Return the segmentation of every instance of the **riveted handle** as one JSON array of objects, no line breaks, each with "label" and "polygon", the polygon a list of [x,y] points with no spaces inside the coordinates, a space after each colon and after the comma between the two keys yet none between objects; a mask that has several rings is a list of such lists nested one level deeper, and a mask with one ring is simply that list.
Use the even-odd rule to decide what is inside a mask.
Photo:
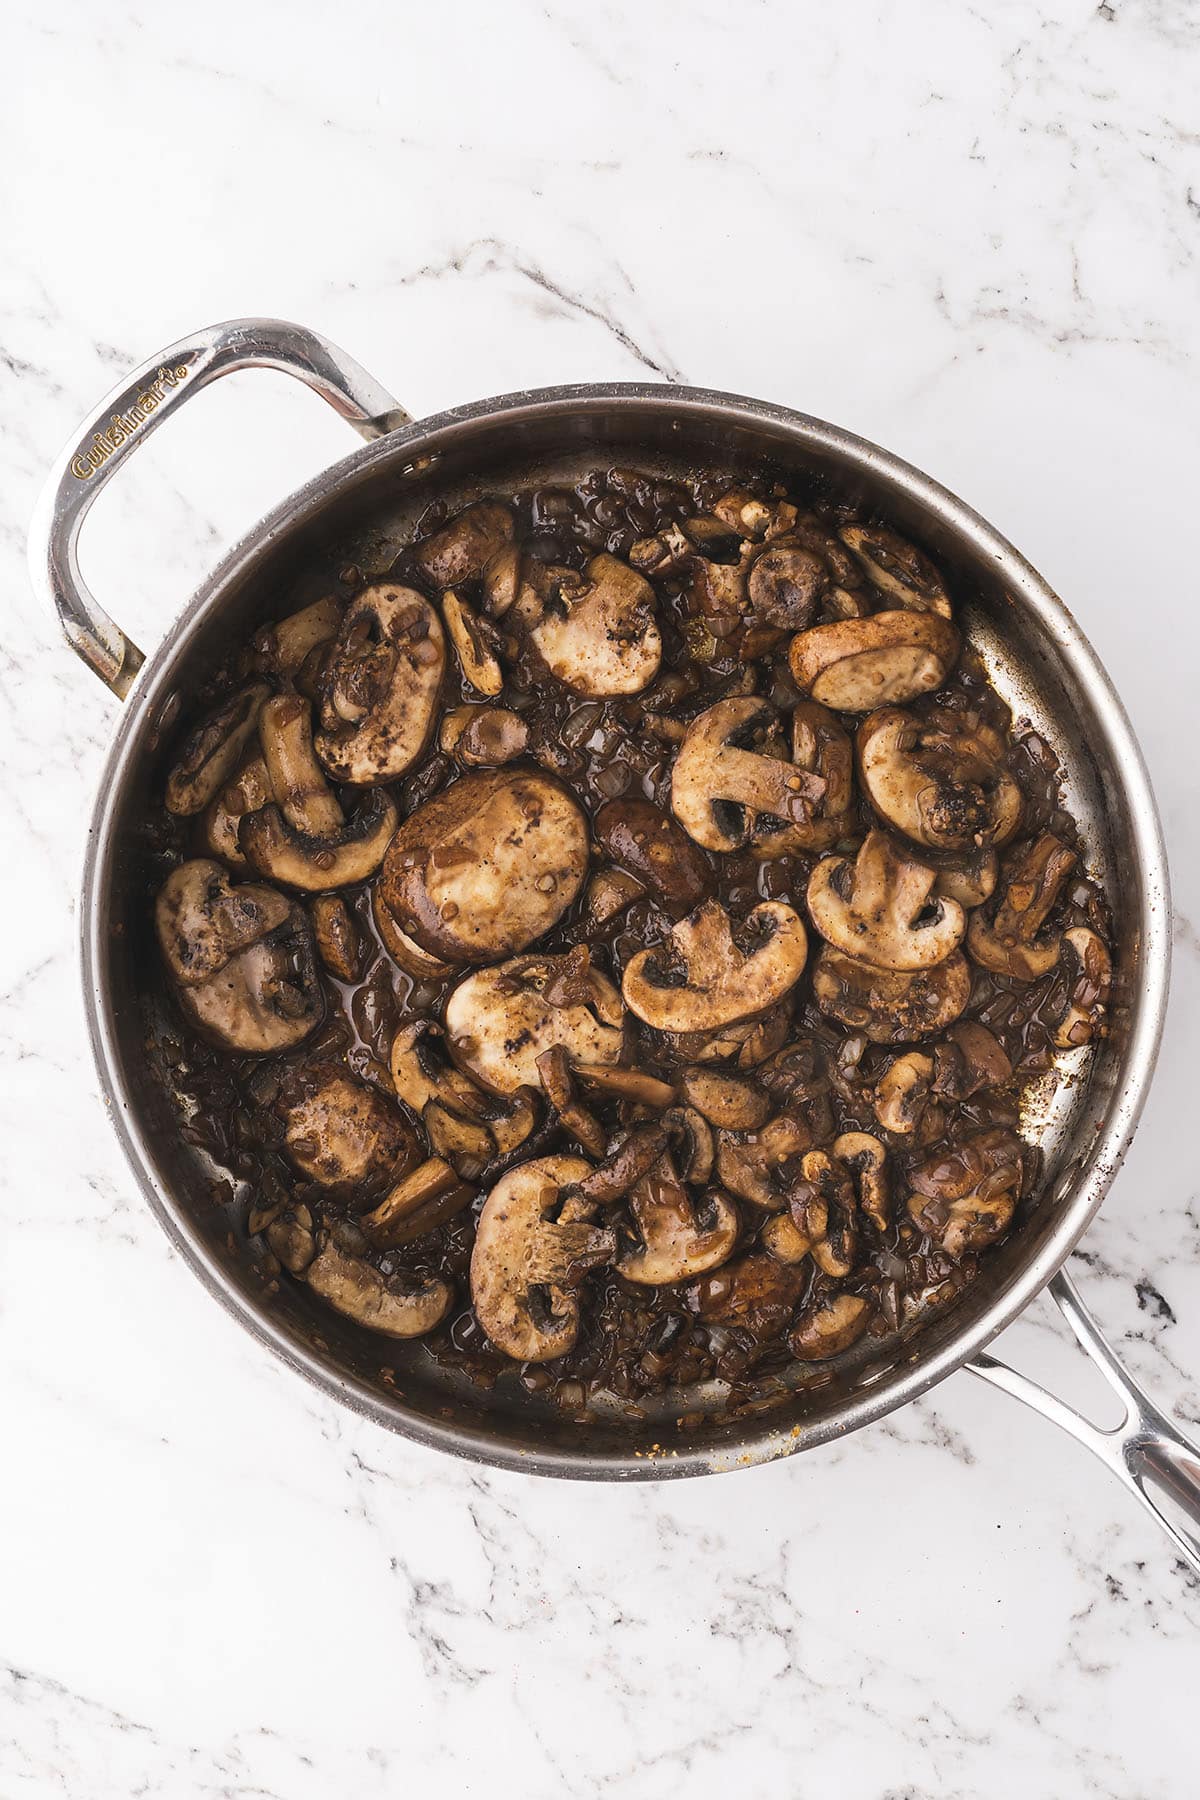
[{"label": "riveted handle", "polygon": [[1200,1576],[1200,1450],[1136,1383],[1107,1343],[1069,1276],[1060,1270],[1049,1288],[1082,1347],[1124,1404],[1124,1416],[1114,1429],[1102,1429],[1049,1391],[991,1355],[981,1354],[965,1366],[973,1373],[1028,1404],[1067,1431],[1096,1455],[1154,1516],[1186,1564]]},{"label": "riveted handle", "polygon": [[56,613],[69,644],[119,698],[124,698],[144,660],[143,653],[98,604],[80,573],[77,550],[80,527],[94,499],[132,451],[178,407],[209,382],[242,368],[268,368],[292,375],[314,390],[366,439],[374,439],[410,422],[410,415],[359,364],[319,334],[286,321],[244,318],[201,329],[147,361],[97,406],[55,462],[35,509],[28,542],[33,586]]}]

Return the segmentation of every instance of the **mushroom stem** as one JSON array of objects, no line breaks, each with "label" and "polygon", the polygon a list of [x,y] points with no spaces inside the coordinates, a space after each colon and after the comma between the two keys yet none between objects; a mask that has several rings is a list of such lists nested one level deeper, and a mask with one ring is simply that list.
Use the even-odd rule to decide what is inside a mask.
[{"label": "mushroom stem", "polygon": [[311,712],[308,702],[296,694],[281,694],[265,702],[259,717],[259,735],[272,789],[286,820],[297,830],[316,837],[334,834],[344,823],[344,814],[319,765],[313,746]]}]

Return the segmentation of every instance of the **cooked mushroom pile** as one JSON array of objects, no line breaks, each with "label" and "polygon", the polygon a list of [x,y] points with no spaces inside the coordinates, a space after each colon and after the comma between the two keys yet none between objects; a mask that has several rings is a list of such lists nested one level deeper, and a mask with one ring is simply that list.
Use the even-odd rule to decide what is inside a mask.
[{"label": "cooked mushroom pile", "polygon": [[506,1371],[582,1416],[597,1393],[624,1402],[717,1380],[733,1395],[896,1331],[964,1288],[1034,1189],[1038,1154],[1020,1133],[1026,1089],[1105,1031],[1112,935],[1046,744],[1013,722],[959,630],[947,578],[923,551],[884,525],[764,483],[667,482],[617,467],[581,481],[429,512],[414,540],[380,573],[315,574],[308,596],[231,657],[176,749],[165,784],[155,928],[181,1025],[171,1051],[175,1088],[189,1099],[186,1133],[229,1173],[228,1205],[271,1282],[301,1284],[326,1307],[382,1338],[417,1338],[486,1385]]}]

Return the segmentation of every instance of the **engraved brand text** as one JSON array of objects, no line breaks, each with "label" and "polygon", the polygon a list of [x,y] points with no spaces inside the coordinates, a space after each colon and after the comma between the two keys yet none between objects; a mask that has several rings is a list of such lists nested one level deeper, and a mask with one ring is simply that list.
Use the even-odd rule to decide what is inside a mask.
[{"label": "engraved brand text", "polygon": [[86,480],[129,440],[153,414],[167,397],[167,393],[185,379],[189,371],[185,364],[170,368],[160,367],[156,375],[145,383],[125,411],[113,414],[109,425],[105,430],[94,433],[91,443],[77,454],[70,465],[72,473],[82,480]]}]

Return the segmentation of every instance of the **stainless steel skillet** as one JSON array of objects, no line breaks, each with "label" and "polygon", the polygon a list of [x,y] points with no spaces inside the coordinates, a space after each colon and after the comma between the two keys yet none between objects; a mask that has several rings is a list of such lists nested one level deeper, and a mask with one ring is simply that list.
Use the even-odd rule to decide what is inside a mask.
[{"label": "stainless steel skillet", "polygon": [[[354,362],[318,335],[287,323],[251,319],[203,329],[152,359],[96,408],[54,466],[31,528],[31,573],[77,653],[125,703],[99,784],[85,865],[82,918],[85,995],[99,1078],[130,1165],[165,1231],[209,1288],[252,1334],[318,1386],[387,1427],[458,1456],[533,1473],[592,1479],[657,1479],[746,1467],[835,1439],[890,1412],[963,1366],[1037,1407],[1098,1454],[1160,1519],[1183,1556],[1200,1572],[1200,1455],[1122,1369],[1061,1269],[1102,1201],[1133,1133],[1153,1070],[1167,993],[1170,932],[1167,870],[1158,821],[1141,754],[1111,683],[1069,612],[1019,553],[965,504],[908,464],[847,432],[772,404],[691,388],[624,384],[559,388],[501,396],[416,422]],[[261,618],[276,616],[301,570],[317,556],[379,566],[435,492],[456,502],[518,479],[563,480],[603,461],[631,462],[667,474],[699,464],[801,477],[874,506],[927,547],[947,569],[966,624],[1006,698],[1054,745],[1113,910],[1118,958],[1111,1034],[1065,1069],[1030,1122],[1045,1150],[1045,1181],[1023,1225],[987,1262],[984,1274],[953,1307],[830,1368],[800,1371],[795,1389],[761,1411],[723,1408],[718,1395],[699,1396],[704,1422],[684,1430],[678,1416],[697,1396],[675,1397],[640,1419],[605,1414],[582,1428],[513,1386],[484,1395],[416,1347],[382,1342],[314,1307],[305,1292],[271,1293],[252,1252],[210,1197],[213,1171],[183,1139],[168,1069],[153,1047],[163,1023],[147,927],[145,818],[162,781],[161,744],[184,697]],[[209,380],[246,366],[295,374],[336,408],[368,443],[277,507],[207,580],[148,660],[99,606],[82,581],[75,550],[91,500],[141,440]],[[991,1341],[1048,1284],[1081,1343],[1126,1403],[1123,1425],[1106,1433],[985,1351]]]}]

